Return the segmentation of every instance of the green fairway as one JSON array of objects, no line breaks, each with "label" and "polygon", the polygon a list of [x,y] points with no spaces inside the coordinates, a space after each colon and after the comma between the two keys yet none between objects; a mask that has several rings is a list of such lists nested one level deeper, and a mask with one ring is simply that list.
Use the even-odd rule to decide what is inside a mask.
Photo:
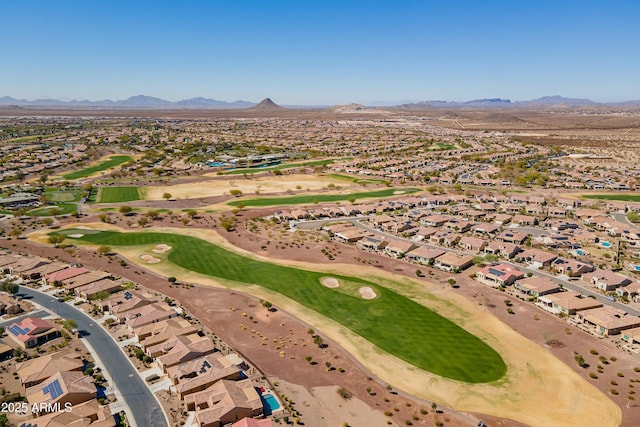
[{"label": "green fairway", "polygon": [[115,155],[106,160],[98,163],[86,168],[68,173],[62,176],[67,180],[72,180],[87,177],[95,173],[104,171],[115,167],[119,165],[127,162],[133,160],[132,156],[124,155]]},{"label": "green fairway", "polygon": [[317,203],[342,201],[346,201],[352,199],[356,200],[366,198],[379,198],[397,195],[414,193],[421,190],[413,188],[388,188],[382,190],[344,194],[322,194],[276,197],[268,197],[234,201],[227,204],[234,206],[249,206],[260,207],[286,205]]},{"label": "green fairway", "polygon": [[622,201],[636,202],[640,202],[640,194],[590,194],[581,196],[586,199],[607,200]]},{"label": "green fairway", "polygon": [[272,166],[268,167],[258,168],[243,168],[231,170],[225,173],[226,175],[241,174],[251,174],[270,171],[282,170],[295,168],[300,167],[323,166],[331,163],[337,160],[335,159],[326,159],[324,160],[312,161],[300,163],[289,163]]},{"label": "green fairway", "polygon": [[97,199],[99,203],[113,203],[134,201],[142,199],[141,189],[138,187],[125,186],[127,187],[101,187],[99,190]]},{"label": "green fairway", "polygon": [[[422,369],[444,377],[471,383],[484,383],[500,379],[506,373],[506,365],[499,355],[485,343],[449,320],[429,309],[389,289],[355,277],[331,275],[344,283],[344,289],[330,289],[320,284],[320,279],[328,275],[259,261],[239,255],[197,238],[175,234],[148,232],[121,233],[112,231],[95,232],[82,229],[68,229],[51,233],[67,235],[79,233],[82,238],[69,240],[82,240],[98,245],[106,245],[116,248],[120,246],[168,244],[173,248],[166,256],[168,261],[191,271],[244,284],[255,284],[279,293],[343,325],[383,350]],[[378,296],[371,300],[362,299],[357,293],[358,286],[370,286]]]},{"label": "green fairway", "polygon": [[77,210],[77,205],[73,203],[59,203],[54,206],[48,206],[35,209],[27,212],[28,215],[33,216],[55,216],[71,214],[75,213]]},{"label": "green fairway", "polygon": [[325,175],[332,178],[346,180],[350,181],[354,183],[366,185],[367,184],[385,184],[388,180],[373,178],[361,178],[338,174],[329,174]]}]

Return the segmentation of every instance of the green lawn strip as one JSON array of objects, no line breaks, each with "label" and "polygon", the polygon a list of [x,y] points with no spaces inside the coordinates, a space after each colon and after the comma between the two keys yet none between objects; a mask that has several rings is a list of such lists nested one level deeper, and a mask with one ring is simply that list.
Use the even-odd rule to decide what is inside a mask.
[{"label": "green lawn strip", "polygon": [[250,174],[263,172],[270,171],[290,169],[299,167],[322,166],[329,164],[337,160],[338,159],[326,159],[322,160],[297,163],[288,163],[260,168],[244,168],[234,169],[223,173],[226,175],[243,174]]},{"label": "green lawn strip", "polygon": [[276,197],[267,197],[233,201],[228,203],[231,206],[253,206],[258,207],[302,204],[331,202],[342,201],[346,201],[350,199],[376,198],[387,197],[397,195],[414,193],[421,190],[413,188],[388,188],[382,190],[344,194],[319,194],[292,196]]},{"label": "green lawn strip", "polygon": [[77,205],[74,203],[59,203],[54,206],[47,206],[35,209],[27,212],[28,215],[33,216],[41,216],[66,215],[75,213],[77,210]]},{"label": "green lawn strip", "polygon": [[621,201],[640,202],[640,195],[636,194],[587,194],[581,196],[586,199],[607,200]]},{"label": "green lawn strip", "polygon": [[383,184],[387,182],[387,180],[374,178],[361,178],[338,174],[327,174],[326,176],[336,179],[348,180],[354,183],[363,184]]},{"label": "green lawn strip", "polygon": [[111,203],[126,202],[140,200],[143,198],[141,188],[133,186],[124,186],[122,187],[100,187],[97,199],[99,203]]},{"label": "green lawn strip", "polygon": [[132,156],[124,155],[115,155],[106,160],[98,163],[89,167],[65,174],[63,178],[67,180],[72,180],[87,177],[95,173],[103,171],[117,166],[123,163],[133,160]]},{"label": "green lawn strip", "polygon": [[[471,383],[491,382],[500,379],[506,372],[506,365],[499,355],[485,343],[456,324],[425,307],[387,288],[359,278],[336,275],[330,275],[349,285],[343,290],[330,289],[320,284],[320,279],[328,274],[298,269],[259,261],[239,255],[197,238],[182,235],[150,232],[123,233],[108,231],[90,234],[85,229],[64,230],[64,234],[84,234],[78,239],[98,245],[108,245],[113,247],[151,245],[162,243],[169,244],[173,249],[167,254],[167,259],[178,266],[199,273],[246,284],[256,284],[281,294],[343,325],[385,351],[422,369],[444,377]],[[371,301],[352,294],[358,285],[371,287],[379,296]]]}]

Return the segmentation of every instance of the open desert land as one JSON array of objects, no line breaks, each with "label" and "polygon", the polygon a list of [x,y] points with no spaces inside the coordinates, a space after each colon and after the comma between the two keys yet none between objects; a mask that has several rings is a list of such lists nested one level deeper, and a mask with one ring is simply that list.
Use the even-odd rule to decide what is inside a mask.
[{"label": "open desert land", "polygon": [[[131,262],[142,265],[147,269],[163,276],[176,276],[181,280],[205,285],[229,287],[266,299],[310,324],[344,348],[379,378],[405,392],[463,411],[483,413],[516,420],[531,425],[621,425],[621,410],[602,393],[542,348],[516,333],[508,326],[467,299],[450,292],[442,292],[438,285],[421,283],[391,274],[375,271],[370,267],[347,265],[332,265],[330,269],[321,272],[326,275],[346,275],[363,277],[380,287],[390,289],[413,300],[462,326],[495,349],[507,365],[506,375],[498,380],[483,384],[471,384],[433,375],[381,350],[343,326],[313,310],[256,284],[245,284],[213,277],[185,269],[169,261],[169,254],[176,252],[176,247],[164,254],[153,253],[161,262],[148,264],[141,257],[163,242],[159,241],[150,246],[113,246]],[[252,259],[270,263],[275,261],[236,249],[214,231],[155,227],[153,232],[196,236]],[[319,271],[318,265],[304,262],[276,261],[281,264],[310,271]],[[83,224],[91,234],[97,230],[118,229],[100,224]],[[40,242],[46,239],[44,233],[37,233],[29,237]],[[73,224],[64,228],[74,229]]]},{"label": "open desert land", "polygon": [[[173,199],[194,199],[204,197],[230,195],[232,191],[240,191],[240,194],[253,195],[264,193],[275,193],[286,194],[290,192],[329,190],[338,186],[345,190],[351,187],[343,180],[327,176],[320,176],[308,174],[293,174],[289,175],[253,177],[249,179],[244,178],[240,175],[232,178],[220,179],[223,177],[218,177],[210,179],[203,178],[201,182],[178,184],[167,186],[144,186],[145,200],[163,200],[164,193],[170,193]],[[204,176],[212,177],[213,173]]]}]

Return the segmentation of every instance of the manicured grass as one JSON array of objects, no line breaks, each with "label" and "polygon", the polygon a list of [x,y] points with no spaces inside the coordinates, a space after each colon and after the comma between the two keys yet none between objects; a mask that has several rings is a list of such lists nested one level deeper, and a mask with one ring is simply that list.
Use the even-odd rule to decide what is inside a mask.
[{"label": "manicured grass", "polygon": [[63,178],[67,180],[72,180],[87,177],[95,173],[103,171],[117,166],[123,163],[133,160],[132,156],[124,155],[115,155],[106,160],[98,163],[86,168],[65,174]]},{"label": "manicured grass", "polygon": [[609,200],[620,201],[640,202],[640,194],[590,194],[581,196],[586,199]]},{"label": "manicured grass", "polygon": [[362,184],[366,185],[367,184],[385,184],[388,180],[373,178],[361,178],[349,176],[338,174],[329,174],[326,176],[337,179],[341,179],[350,181],[354,183]]},{"label": "manicured grass", "polygon": [[139,200],[142,198],[141,189],[138,187],[125,186],[127,187],[100,187],[98,195],[98,203],[109,203],[126,202]]},{"label": "manicured grass", "polygon": [[366,192],[361,192],[346,194],[323,194],[275,197],[269,197],[241,200],[231,202],[227,203],[232,206],[254,206],[258,207],[301,204],[318,203],[342,201],[346,201],[350,199],[376,198],[387,197],[400,194],[393,194],[397,191],[402,191],[402,194],[408,194],[420,191],[419,189],[411,188],[386,188],[388,189]]},{"label": "manicured grass", "polygon": [[47,188],[45,191],[45,195],[49,201],[54,202],[77,202],[81,199],[82,190],[76,188],[66,189],[51,188]]},{"label": "manicured grass", "polygon": [[72,214],[77,211],[77,205],[73,203],[59,203],[55,206],[48,206],[35,209],[26,213],[31,216],[44,216],[63,215]]},{"label": "manicured grass", "polygon": [[225,175],[242,174],[250,174],[263,172],[296,168],[300,167],[323,166],[331,163],[337,160],[335,159],[326,159],[324,160],[312,161],[300,163],[287,163],[268,167],[260,168],[244,168],[231,170],[225,173]]},{"label": "manicured grass", "polygon": [[[54,232],[50,234],[84,234],[80,239],[98,245],[106,245],[116,248],[120,246],[150,246],[162,243],[172,246],[172,250],[167,254],[168,261],[192,271],[245,284],[255,284],[279,293],[343,325],[383,350],[404,360],[422,369],[447,378],[473,383],[491,382],[500,379],[506,372],[506,365],[499,355],[485,343],[449,320],[427,308],[391,290],[355,277],[332,275],[345,283],[345,288],[339,291],[320,285],[320,279],[328,275],[259,261],[236,254],[203,240],[183,235],[149,232],[122,233],[110,231],[88,234],[86,230],[70,229]],[[372,300],[364,300],[355,293],[358,285],[371,287],[379,297]]]}]

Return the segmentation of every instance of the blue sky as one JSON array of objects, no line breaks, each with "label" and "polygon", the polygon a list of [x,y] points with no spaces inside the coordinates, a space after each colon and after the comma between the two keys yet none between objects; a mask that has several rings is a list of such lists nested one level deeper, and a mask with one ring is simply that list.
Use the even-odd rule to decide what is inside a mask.
[{"label": "blue sky", "polygon": [[370,1],[243,1],[239,0],[199,1],[101,1],[4,1],[0,5],[0,94],[18,98],[101,99],[124,99],[138,93],[173,100],[201,96],[229,101],[238,100],[258,101],[267,96],[282,104],[328,105],[356,102],[415,100],[465,100],[488,97],[522,100],[548,95],[589,98],[600,102],[640,99],[640,1],[545,0],[527,1],[460,0]]}]

